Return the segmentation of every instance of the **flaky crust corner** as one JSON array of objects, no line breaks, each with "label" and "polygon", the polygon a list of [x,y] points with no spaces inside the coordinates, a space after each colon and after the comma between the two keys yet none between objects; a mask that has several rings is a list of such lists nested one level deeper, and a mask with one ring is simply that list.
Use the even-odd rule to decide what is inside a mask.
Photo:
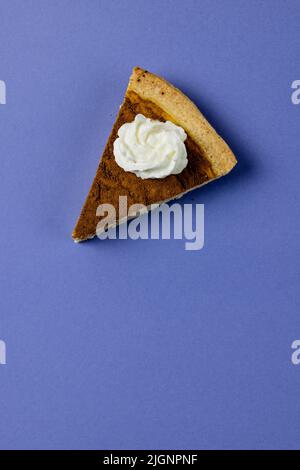
[{"label": "flaky crust corner", "polygon": [[138,67],[135,67],[129,81],[127,92],[133,92],[137,94],[145,100],[149,100],[163,109],[170,117],[172,121],[185,129],[186,131],[201,149],[204,155],[210,162],[216,177],[219,177],[229,172],[235,165],[237,161],[232,151],[225,142],[208,122],[193,102],[178,89],[165,80],[149,72]]}]

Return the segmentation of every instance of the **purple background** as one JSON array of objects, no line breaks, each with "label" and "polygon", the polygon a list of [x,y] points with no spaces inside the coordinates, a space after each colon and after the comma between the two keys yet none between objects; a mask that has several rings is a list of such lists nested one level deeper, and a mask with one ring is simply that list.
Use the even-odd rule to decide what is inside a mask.
[{"label": "purple background", "polygon": [[[300,448],[300,368],[291,364],[291,341],[300,338],[299,305],[299,201],[299,135],[300,107],[291,104],[291,82],[299,78],[300,34],[300,1],[169,1],[1,0],[0,5],[0,78],[7,83],[7,104],[0,107],[0,150],[1,160],[0,211],[2,221],[0,235],[0,338],[6,340],[8,365],[0,367],[0,448],[159,448]],[[95,241],[76,246],[69,236],[84,200],[134,65],[140,65],[167,78],[192,97],[237,154],[239,166],[228,176],[184,198],[183,202],[205,203],[206,241],[203,251],[186,252],[182,241]]]}]

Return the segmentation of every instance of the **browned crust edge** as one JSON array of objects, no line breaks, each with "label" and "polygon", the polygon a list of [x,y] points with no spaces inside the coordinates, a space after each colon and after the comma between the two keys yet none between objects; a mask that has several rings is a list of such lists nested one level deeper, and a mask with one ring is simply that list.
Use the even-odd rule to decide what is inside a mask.
[{"label": "browned crust edge", "polygon": [[207,160],[211,163],[212,169],[217,177],[224,175],[230,171],[235,165],[237,161],[233,153],[229,147],[208,122],[194,103],[178,89],[162,78],[139,67],[135,67],[130,78],[127,91],[132,91],[136,93],[142,98],[153,102],[165,111],[175,122],[186,130],[186,131],[199,146]]}]

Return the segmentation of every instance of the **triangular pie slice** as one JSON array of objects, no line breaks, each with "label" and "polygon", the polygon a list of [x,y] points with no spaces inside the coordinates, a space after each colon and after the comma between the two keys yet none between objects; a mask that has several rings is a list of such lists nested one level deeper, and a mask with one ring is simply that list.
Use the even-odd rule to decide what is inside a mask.
[{"label": "triangular pie slice", "polygon": [[[96,235],[96,228],[100,218],[96,215],[97,207],[101,204],[109,203],[118,210],[119,196],[128,196],[128,207],[133,204],[142,204],[150,208],[151,204],[159,204],[180,197],[186,193],[228,173],[236,163],[235,157],[228,146],[207,121],[192,101],[179,90],[165,80],[141,68],[135,67],[129,81],[124,100],[121,106],[98,167],[97,172],[73,233],[73,239],[77,242],[92,238]],[[185,142],[187,151],[188,165],[180,174],[168,176],[162,179],[141,179],[133,173],[124,171],[115,161],[113,150],[113,145],[120,127],[125,123],[132,122],[137,114],[142,114],[148,118],[164,121],[168,120],[183,128],[188,136]],[[120,222],[117,212],[117,224]]]}]

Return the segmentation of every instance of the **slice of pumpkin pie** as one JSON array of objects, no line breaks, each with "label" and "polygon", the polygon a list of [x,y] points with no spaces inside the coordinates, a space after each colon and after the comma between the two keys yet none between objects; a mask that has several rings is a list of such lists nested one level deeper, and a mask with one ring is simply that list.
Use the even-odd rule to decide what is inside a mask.
[{"label": "slice of pumpkin pie", "polygon": [[116,218],[109,226],[116,225],[128,219],[119,213],[119,196],[127,196],[127,205],[141,204],[149,210],[152,206],[180,197],[186,193],[228,173],[236,163],[235,157],[228,146],[207,121],[192,101],[179,90],[163,79],[143,69],[135,67],[129,81],[125,96],[102,156],[95,177],[73,233],[73,241],[80,242],[99,234],[99,221],[101,217],[97,207],[109,204],[116,208]]}]

